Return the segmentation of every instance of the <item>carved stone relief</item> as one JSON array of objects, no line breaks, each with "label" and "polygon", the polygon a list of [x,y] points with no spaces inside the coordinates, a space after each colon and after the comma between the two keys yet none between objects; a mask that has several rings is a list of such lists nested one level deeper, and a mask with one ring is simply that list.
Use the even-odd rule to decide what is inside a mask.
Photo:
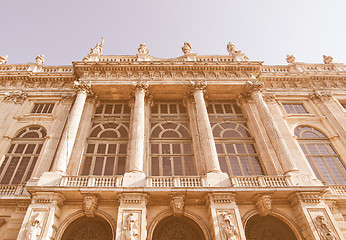
[{"label": "carved stone relief", "polygon": [[175,216],[181,216],[183,214],[184,208],[184,197],[183,195],[179,195],[177,196],[172,196],[171,202],[170,204],[172,208],[174,217]]},{"label": "carved stone relief", "polygon": [[138,239],[139,231],[139,227],[138,220],[139,220],[138,216],[140,214],[131,212],[126,214],[125,213],[124,225],[123,230],[125,238],[125,240],[134,240]]},{"label": "carved stone relief", "polygon": [[295,62],[295,57],[292,55],[287,54],[286,57],[286,59],[287,63],[291,64]]},{"label": "carved stone relief", "polygon": [[248,61],[249,59],[243,52],[236,47],[235,46],[235,45],[230,42],[227,45],[227,50],[229,54],[232,59],[232,61]]},{"label": "carved stone relief", "polygon": [[255,204],[258,210],[259,210],[259,214],[260,216],[264,216],[268,215],[271,211],[272,208],[271,203],[271,196],[267,195],[263,195],[257,194],[254,198]]},{"label": "carved stone relief", "polygon": [[0,229],[5,223],[6,225],[6,219],[4,218],[0,218]]},{"label": "carved stone relief", "polygon": [[37,64],[43,65],[44,63],[44,59],[45,61],[44,56],[45,55],[38,55],[35,60]]},{"label": "carved stone relief", "polygon": [[84,197],[83,205],[82,209],[83,207],[84,214],[88,217],[94,217],[94,213],[96,210],[98,206],[98,199],[97,195],[93,194],[89,194]]},{"label": "carved stone relief", "polygon": [[192,52],[192,48],[190,44],[191,43],[185,42],[184,41],[184,46],[182,46],[182,50],[184,54],[185,55],[193,53]]},{"label": "carved stone relief", "polygon": [[224,239],[229,240],[236,240],[240,238],[240,236],[236,222],[235,218],[235,214],[233,210],[227,212],[223,212],[219,211],[218,216],[219,214],[219,224],[221,227],[221,233],[224,237]]},{"label": "carved stone relief", "polygon": [[42,222],[43,218],[41,214],[40,213],[36,213],[38,214],[33,215],[31,219],[28,224],[26,231],[25,240],[34,240],[39,239],[40,233],[41,235],[42,226]]},{"label": "carved stone relief", "polygon": [[148,49],[146,44],[145,43],[141,43],[138,49],[138,53],[143,54],[148,54],[149,53],[149,49]]},{"label": "carved stone relief", "polygon": [[5,56],[0,56],[0,66],[2,64],[6,64],[8,59],[8,55],[3,55]]},{"label": "carved stone relief", "polygon": [[323,56],[322,55],[324,64],[331,64],[333,61],[333,57],[324,55]]},{"label": "carved stone relief", "polygon": [[322,240],[334,240],[336,239],[335,235],[332,231],[324,216],[323,215],[319,215],[315,217],[314,222],[315,225]]},{"label": "carved stone relief", "polygon": [[20,91],[5,92],[5,96],[3,100],[4,101],[12,101],[17,104],[22,104],[26,99],[28,95],[28,94],[19,90]]}]

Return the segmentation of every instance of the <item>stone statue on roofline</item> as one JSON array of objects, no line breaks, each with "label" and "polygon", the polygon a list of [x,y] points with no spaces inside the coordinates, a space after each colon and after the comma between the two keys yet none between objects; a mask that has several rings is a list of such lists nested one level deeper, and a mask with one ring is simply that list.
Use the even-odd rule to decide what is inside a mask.
[{"label": "stone statue on roofline", "polygon": [[333,61],[333,57],[329,56],[323,55],[323,58],[324,64],[331,64]]},{"label": "stone statue on roofline", "polygon": [[186,42],[184,42],[184,46],[182,46],[182,50],[185,56],[186,55],[191,54],[192,52],[192,48],[190,43]]},{"label": "stone statue on roofline", "polygon": [[141,54],[148,54],[149,53],[149,49],[147,47],[145,43],[141,43],[138,49],[138,53]]},{"label": "stone statue on roofline", "polygon": [[96,43],[96,46],[94,48],[90,48],[90,52],[87,56],[83,58],[83,61],[98,61],[99,59],[99,57],[102,53],[104,41],[104,37],[102,37],[101,43]]},{"label": "stone statue on roofline", "polygon": [[42,65],[43,65],[45,58],[44,60],[44,55],[40,54],[42,55],[38,55],[35,60],[36,60],[36,63]]},{"label": "stone statue on roofline", "polygon": [[6,64],[8,59],[8,55],[3,55],[5,56],[0,56],[0,66],[2,64]]},{"label": "stone statue on roofline", "polygon": [[232,59],[232,61],[248,61],[249,59],[243,52],[236,47],[235,46],[235,45],[230,42],[227,45],[227,50],[229,54]]},{"label": "stone statue on roofline", "polygon": [[295,57],[292,55],[287,54],[286,57],[286,59],[287,63],[291,64],[295,62]]}]

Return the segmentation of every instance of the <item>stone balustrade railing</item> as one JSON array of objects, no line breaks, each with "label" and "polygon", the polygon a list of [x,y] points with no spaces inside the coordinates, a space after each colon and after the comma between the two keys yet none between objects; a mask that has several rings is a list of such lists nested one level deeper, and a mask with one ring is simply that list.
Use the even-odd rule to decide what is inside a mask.
[{"label": "stone balustrade railing", "polygon": [[202,177],[147,177],[147,187],[204,187],[205,185],[203,180]]},{"label": "stone balustrade railing", "polygon": [[60,186],[73,187],[121,187],[122,185],[122,176],[108,176],[110,177],[104,176],[64,176],[61,181]]},{"label": "stone balustrade railing", "polygon": [[335,195],[346,195],[346,185],[331,185],[329,189],[332,194]]},{"label": "stone balustrade railing", "polygon": [[291,186],[291,185],[287,176],[237,176],[235,177],[231,177],[231,181],[233,186],[236,187],[284,187]]},{"label": "stone balustrade railing", "polygon": [[21,195],[23,192],[23,186],[21,185],[0,185],[0,195]]}]

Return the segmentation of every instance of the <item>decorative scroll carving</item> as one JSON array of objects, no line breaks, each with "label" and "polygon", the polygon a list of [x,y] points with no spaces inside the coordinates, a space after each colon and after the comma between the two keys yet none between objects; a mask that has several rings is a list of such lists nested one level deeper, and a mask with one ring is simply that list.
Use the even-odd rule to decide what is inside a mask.
[{"label": "decorative scroll carving", "polygon": [[181,216],[183,214],[184,206],[184,197],[183,195],[179,195],[177,196],[173,196],[171,200],[170,204],[172,208],[174,216]]},{"label": "decorative scroll carving", "polygon": [[0,229],[5,223],[6,225],[6,219],[2,218],[0,218]]},{"label": "decorative scroll carving", "polygon": [[5,56],[0,56],[0,66],[2,64],[6,64],[8,60],[8,55],[3,55]]},{"label": "decorative scroll carving", "polygon": [[257,194],[259,195],[255,195],[254,199],[256,207],[257,207],[259,211],[259,215],[261,216],[265,216],[269,214],[270,213],[272,208],[271,203],[271,196],[267,195],[261,195]]},{"label": "decorative scroll carving", "polygon": [[96,46],[94,48],[90,48],[90,52],[87,56],[83,58],[83,61],[98,61],[99,59],[99,57],[102,53],[104,41],[104,37],[102,37],[101,43],[96,43]]},{"label": "decorative scroll carving", "polygon": [[91,94],[91,83],[89,82],[85,82],[75,81],[74,84],[74,88],[77,92],[80,91],[85,92],[87,94]]},{"label": "decorative scroll carving", "polygon": [[225,236],[227,240],[237,240],[239,235],[238,229],[237,229],[236,225],[233,220],[233,214],[231,211],[226,213],[225,212],[221,213],[222,223],[221,222],[222,231]]},{"label": "decorative scroll carving", "polygon": [[42,217],[39,213],[35,215],[34,215],[28,225],[27,228],[25,239],[26,240],[35,240],[39,238],[37,237],[41,234],[42,224]]},{"label": "decorative scroll carving", "polygon": [[20,90],[19,91],[7,92],[5,92],[5,96],[3,100],[4,101],[12,101],[17,104],[22,104],[26,99],[28,95],[27,93],[23,92]]},{"label": "decorative scroll carving", "polygon": [[182,46],[182,50],[185,56],[186,55],[193,53],[192,52],[192,48],[190,44],[191,43],[185,42],[184,41],[184,46]]},{"label": "decorative scroll carving", "polygon": [[287,54],[286,57],[286,59],[287,63],[291,64],[295,62],[295,57],[292,55]]},{"label": "decorative scroll carving", "polygon": [[124,229],[124,235],[126,240],[136,240],[138,235],[138,227],[137,223],[138,219],[136,219],[136,216],[132,213],[128,213],[125,219],[124,226],[123,231]]},{"label": "decorative scroll carving", "polygon": [[313,93],[310,93],[310,98],[314,101],[327,101],[332,99],[332,95],[331,92],[314,91]]},{"label": "decorative scroll carving", "polygon": [[189,94],[191,95],[196,91],[200,90],[204,92],[207,85],[207,83],[203,81],[189,81],[189,87],[190,89]]},{"label": "decorative scroll carving", "polygon": [[42,55],[38,55],[35,60],[36,60],[36,63],[42,65],[44,64],[44,59],[45,61],[44,56],[45,55],[40,54]]},{"label": "decorative scroll carving", "polygon": [[275,101],[276,95],[275,93],[265,93],[263,96],[264,100],[270,102],[271,102]]},{"label": "decorative scroll carving", "polygon": [[88,217],[94,217],[94,213],[98,207],[98,199],[97,195],[93,194],[89,194],[84,197],[83,205],[82,209],[83,207],[84,214]]},{"label": "decorative scroll carving", "polygon": [[235,45],[230,42],[227,45],[227,50],[232,59],[232,61],[247,61],[250,59],[243,53],[242,52],[242,51],[235,47]]},{"label": "decorative scroll carving", "polygon": [[324,55],[323,56],[322,55],[324,64],[331,64],[333,61],[333,57]]},{"label": "decorative scroll carving", "polygon": [[138,49],[138,53],[141,54],[148,54],[149,53],[149,49],[148,49],[146,44],[145,43],[141,43]]},{"label": "decorative scroll carving", "polygon": [[314,219],[315,225],[322,240],[335,240],[336,238],[335,234],[332,231],[324,216],[323,215],[319,215]]},{"label": "decorative scroll carving", "polygon": [[145,81],[140,81],[138,82],[133,82],[132,85],[132,90],[133,88],[132,94],[135,94],[135,92],[140,91],[144,91],[142,92],[147,93],[149,85],[149,82]]}]

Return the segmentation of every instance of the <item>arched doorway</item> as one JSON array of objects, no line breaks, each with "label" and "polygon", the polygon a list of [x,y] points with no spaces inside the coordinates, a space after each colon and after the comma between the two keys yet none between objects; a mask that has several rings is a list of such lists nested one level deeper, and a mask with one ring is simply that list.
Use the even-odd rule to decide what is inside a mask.
[{"label": "arched doorway", "polygon": [[202,230],[198,225],[198,224],[189,218],[183,216],[179,217],[169,216],[160,221],[154,229],[153,236],[152,240],[206,240]]},{"label": "arched doorway", "polygon": [[92,218],[84,216],[73,221],[67,228],[62,236],[61,240],[112,240],[113,236],[111,227],[108,222],[104,219],[98,216]]},{"label": "arched doorway", "polygon": [[288,225],[281,220],[273,216],[268,215],[264,216],[255,215],[249,219],[246,225],[245,230],[246,239],[249,240],[279,240],[277,239],[284,240],[297,240],[296,236]]}]

